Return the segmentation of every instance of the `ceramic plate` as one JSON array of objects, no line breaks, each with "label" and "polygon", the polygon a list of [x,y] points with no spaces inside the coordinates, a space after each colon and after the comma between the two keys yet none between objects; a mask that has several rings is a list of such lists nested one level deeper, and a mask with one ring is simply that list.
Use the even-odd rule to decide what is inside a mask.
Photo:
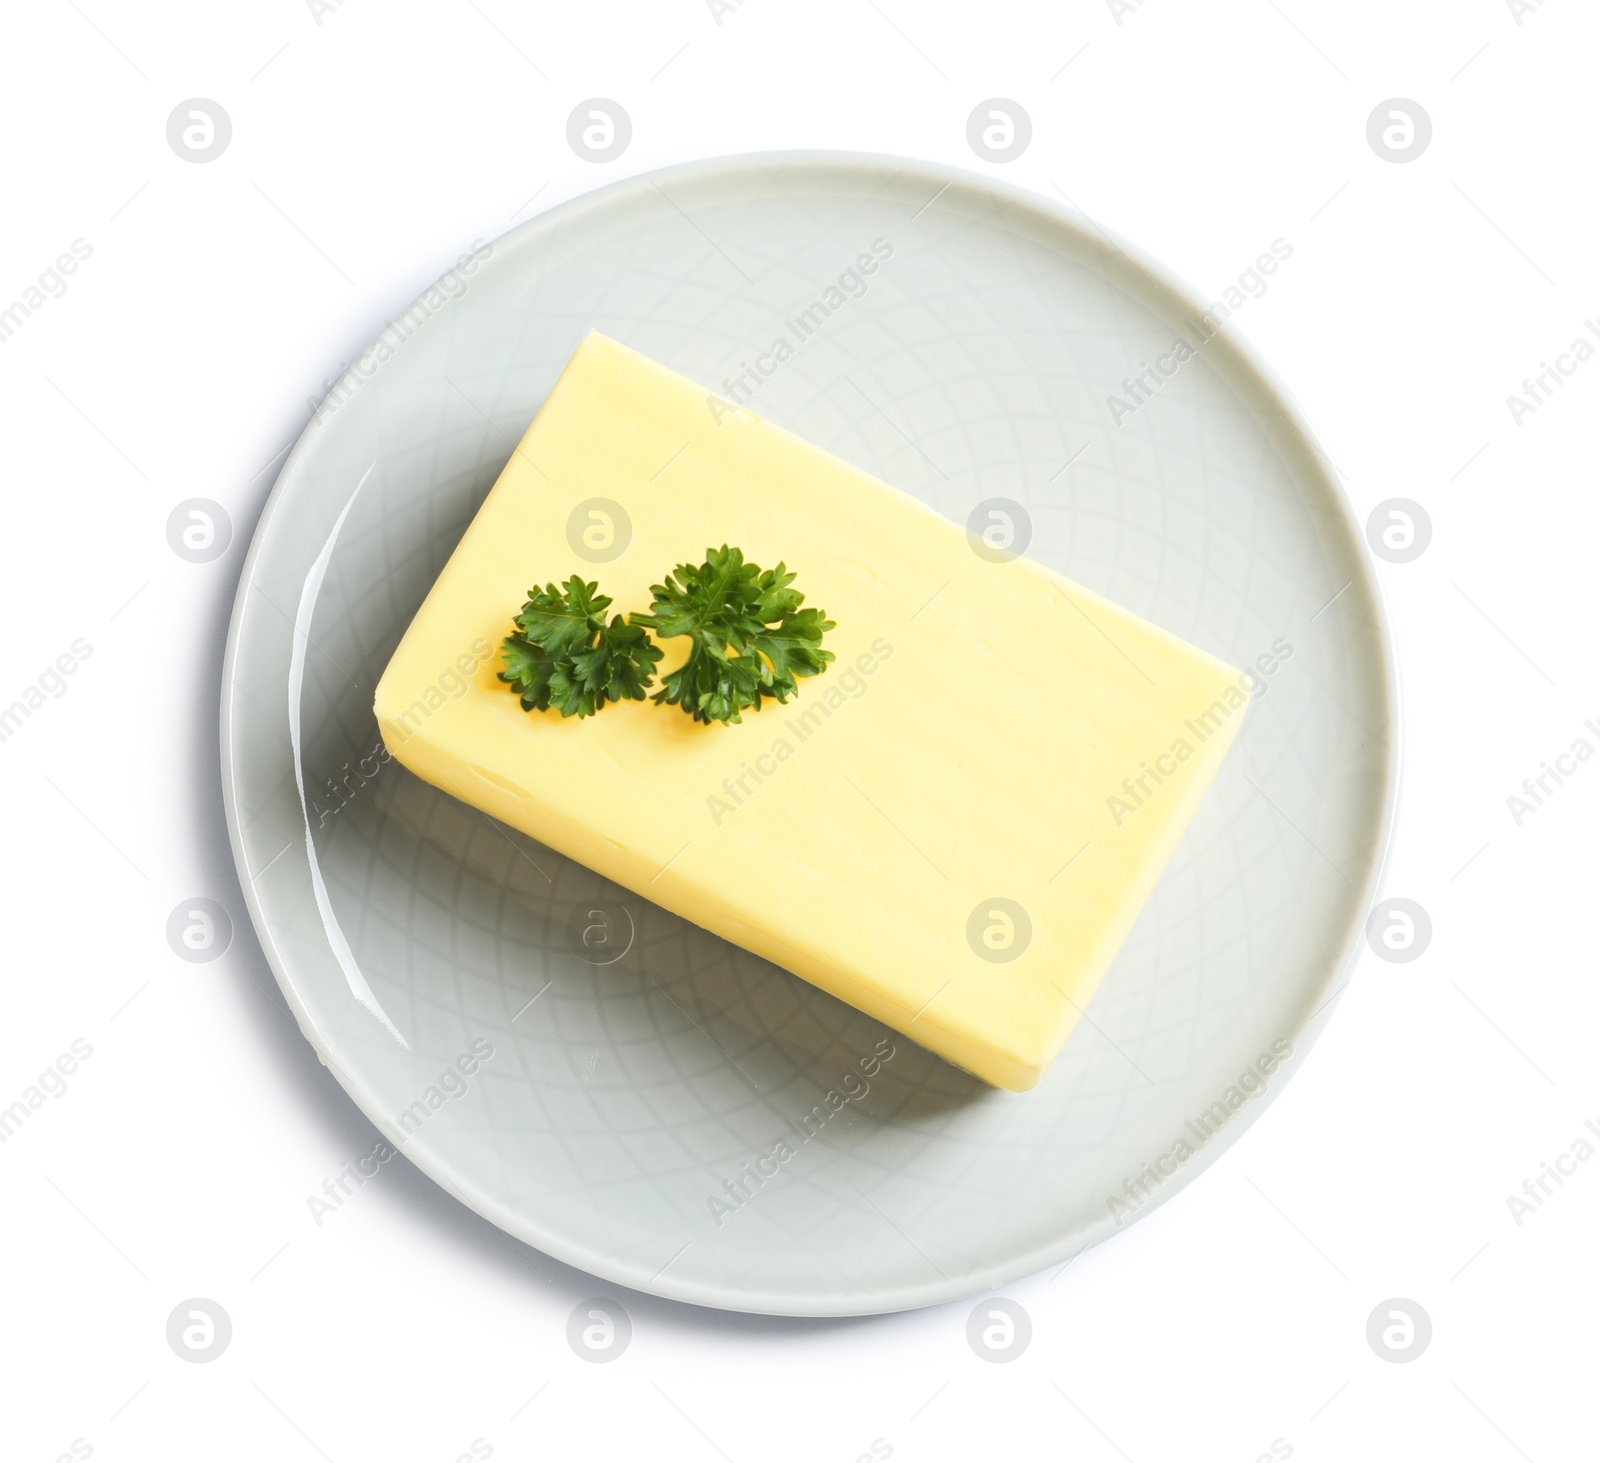
[{"label": "ceramic plate", "polygon": [[[612,1282],[713,1307],[808,1316],[888,1311],[975,1293],[1068,1257],[1168,1199],[1235,1141],[1289,1078],[1331,1012],[1384,851],[1393,795],[1395,698],[1384,618],[1346,502],[1297,411],[1265,366],[1160,267],[1063,208],[992,181],[927,164],[851,155],[781,154],[686,165],[608,186],[518,227],[400,314],[334,391],[289,457],[257,530],[234,609],[222,695],[222,766],[233,847],[256,930],[301,1028],[356,1103],[424,1172],[513,1236]],[[910,492],[958,523],[994,524],[993,502],[1033,557],[1252,674],[1241,736],[1136,928],[1047,1079],[1024,1096],[992,1090],[801,980],[693,926],[424,784],[381,754],[372,691],[400,636],[567,359],[594,327]],[[895,1052],[865,1084],[847,1079],[887,1036]],[[1064,866],[1088,834],[1057,829]]]}]

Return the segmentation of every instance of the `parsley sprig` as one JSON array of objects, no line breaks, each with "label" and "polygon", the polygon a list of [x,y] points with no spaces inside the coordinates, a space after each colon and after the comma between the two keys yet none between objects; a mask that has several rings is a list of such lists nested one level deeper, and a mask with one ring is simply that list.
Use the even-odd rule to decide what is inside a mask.
[{"label": "parsley sprig", "polygon": [[668,638],[689,636],[692,644],[683,666],[667,675],[652,701],[678,706],[698,722],[739,723],[742,710],[758,709],[767,696],[783,702],[797,692],[797,679],[822,673],[835,656],[820,646],[821,638],[836,626],[819,608],[801,608],[805,595],[789,587],[795,578],[781,562],[769,571],[745,562],[741,549],[709,549],[701,566],[682,564],[662,583],[652,586],[653,601],[649,613],[630,613],[629,623]]},{"label": "parsley sprig", "polygon": [[520,695],[524,710],[557,708],[564,717],[593,715],[611,701],[644,700],[663,652],[653,645],[645,630],[628,624],[620,613],[607,625],[604,616],[612,598],[598,593],[598,584],[573,575],[561,589],[554,583],[532,589],[521,613],[515,618],[519,632],[503,640],[502,657],[506,668],[497,677]]}]

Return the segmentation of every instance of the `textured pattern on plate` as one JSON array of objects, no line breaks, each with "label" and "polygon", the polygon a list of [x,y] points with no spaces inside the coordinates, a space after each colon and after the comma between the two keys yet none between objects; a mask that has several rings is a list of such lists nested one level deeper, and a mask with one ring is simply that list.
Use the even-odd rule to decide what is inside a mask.
[{"label": "textured pattern on plate", "polygon": [[[920,164],[796,155],[694,165],[619,184],[555,210],[501,240],[461,294],[365,376],[350,377],[292,454],[259,527],[236,608],[224,689],[222,758],[234,844],[258,931],[304,1030],[355,1100],[425,1171],[500,1226],[561,1259],[634,1287],[716,1306],[807,1315],[886,1310],[974,1292],[1070,1255],[1193,1179],[1271,1099],[1327,1017],[1385,841],[1392,790],[1391,696],[1380,609],[1338,490],[1263,367],[1219,334],[1118,427],[1105,403],[1130,373],[1194,332],[1190,297],[1062,210],[977,179]],[[990,1090],[816,989],[672,916],[386,764],[374,775],[373,688],[409,620],[573,348],[592,326],[722,392],[742,369],[750,407],[964,522],[996,498],[1024,508],[1035,558],[1255,675],[1256,700],[1221,775],[1107,979],[1046,1080],[1025,1098]],[[443,1077],[477,1042],[493,1048],[469,1076]],[[878,240],[880,265],[869,277],[855,264]],[[1061,829],[1063,866],[1083,840]]]}]

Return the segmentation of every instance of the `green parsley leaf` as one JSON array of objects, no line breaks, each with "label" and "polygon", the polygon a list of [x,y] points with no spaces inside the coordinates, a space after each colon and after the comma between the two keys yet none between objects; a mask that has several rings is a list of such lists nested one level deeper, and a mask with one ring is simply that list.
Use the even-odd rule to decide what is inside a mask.
[{"label": "green parsley leaf", "polygon": [[497,676],[519,694],[524,711],[558,709],[564,717],[593,715],[611,701],[644,700],[663,652],[653,645],[645,630],[628,624],[620,613],[607,625],[603,614],[613,601],[598,592],[598,586],[573,575],[561,589],[551,582],[544,589],[534,588],[516,621],[519,632],[504,639],[501,653],[505,668]]},{"label": "green parsley leaf", "polygon": [[803,594],[789,587],[796,576],[780,562],[772,571],[745,562],[741,549],[708,549],[702,566],[680,564],[664,583],[652,586],[653,601],[648,614],[631,613],[629,622],[666,638],[689,636],[692,644],[683,666],[666,676],[652,700],[679,707],[699,722],[738,723],[743,710],[758,709],[765,697],[784,702],[798,690],[797,679],[822,673],[835,656],[819,646],[824,633],[836,627],[820,608],[802,608]]}]

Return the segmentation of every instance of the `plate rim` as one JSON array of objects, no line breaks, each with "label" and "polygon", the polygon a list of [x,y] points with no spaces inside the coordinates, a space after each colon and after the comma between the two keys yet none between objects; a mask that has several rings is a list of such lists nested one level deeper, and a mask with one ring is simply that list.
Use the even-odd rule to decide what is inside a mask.
[{"label": "plate rim", "polygon": [[[1375,893],[1385,886],[1399,809],[1403,747],[1403,712],[1397,646],[1384,589],[1354,505],[1302,406],[1281,377],[1231,319],[1216,323],[1217,334],[1267,392],[1268,400],[1309,450],[1350,534],[1370,602],[1385,704],[1387,741],[1377,835],[1368,872],[1337,956],[1326,964],[1319,992],[1333,988],[1319,1006],[1286,1033],[1295,1043],[1265,1103],[1252,1103],[1212,1142],[1201,1165],[1186,1165],[1159,1188],[1126,1226],[1104,1217],[1056,1242],[1039,1245],[959,1279],[846,1294],[839,1290],[802,1297],[781,1292],[729,1294],[709,1282],[678,1282],[659,1272],[649,1279],[627,1262],[541,1229],[490,1192],[471,1187],[428,1150],[411,1151],[360,1073],[337,1063],[301,997],[290,960],[276,943],[271,919],[248,871],[233,733],[239,646],[250,613],[255,569],[277,514],[283,510],[295,471],[328,420],[315,410],[288,453],[256,520],[232,604],[221,671],[218,724],[222,799],[235,875],[257,939],[302,1035],[351,1101],[397,1151],[454,1198],[513,1237],[603,1283],[660,1299],[733,1313],[815,1318],[886,1314],[936,1305],[995,1290],[1102,1243],[1170,1201],[1221,1159],[1285,1090],[1329,1024],[1361,956],[1360,936]],[[783,169],[836,169],[924,178],[932,185],[964,184],[1120,254],[1174,299],[1196,311],[1210,308],[1205,296],[1161,261],[1084,213],[1022,185],[942,161],[867,151],[802,148],[719,154],[644,169],[569,197],[490,240],[497,247],[565,226],[590,210],[658,184]],[[360,379],[356,367],[378,341],[373,338],[329,392],[330,398]]]}]

